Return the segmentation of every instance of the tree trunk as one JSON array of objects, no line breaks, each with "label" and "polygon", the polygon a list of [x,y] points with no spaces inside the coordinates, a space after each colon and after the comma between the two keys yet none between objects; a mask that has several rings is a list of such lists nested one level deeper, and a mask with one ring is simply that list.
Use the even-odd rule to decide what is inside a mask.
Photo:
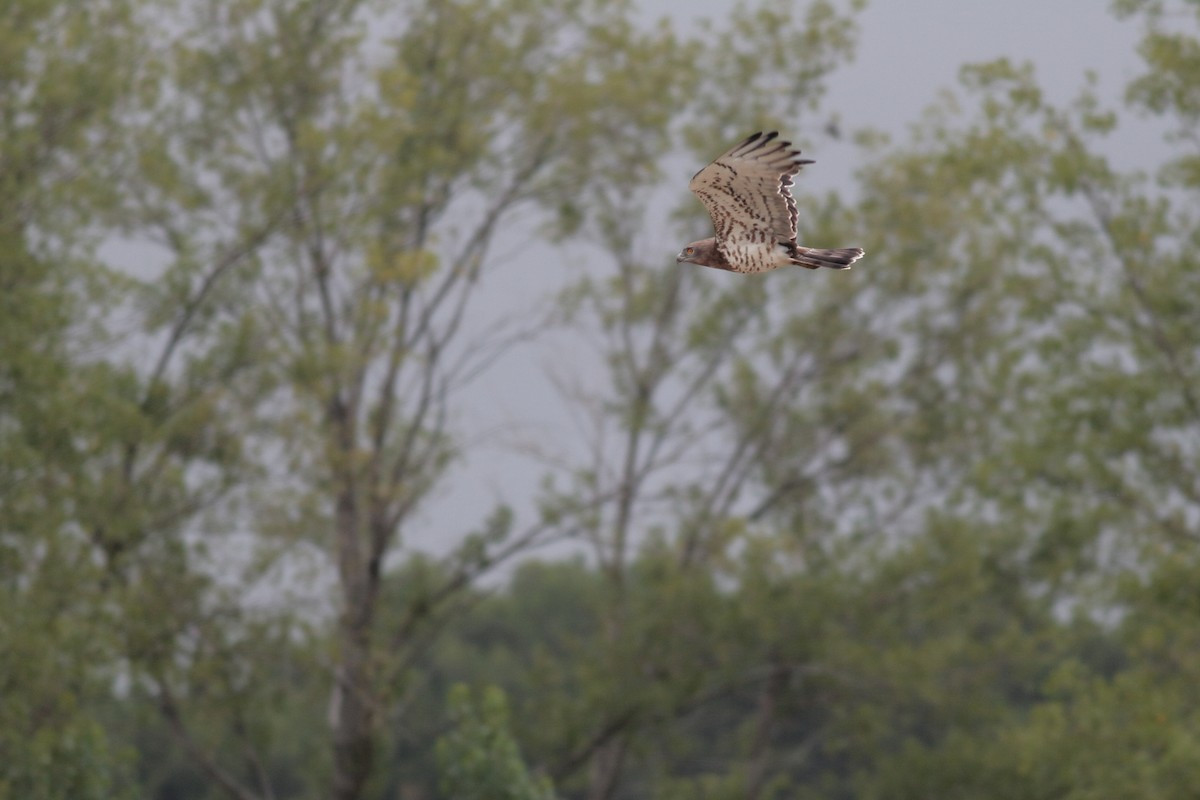
[{"label": "tree trunk", "polygon": [[333,750],[333,772],[331,794],[332,800],[358,800],[371,771],[374,746],[375,695],[371,670],[371,628],[376,593],[371,585],[372,576],[364,557],[356,489],[352,474],[347,474],[339,494],[336,515],[336,539],[343,606],[337,622],[337,648],[330,710]]},{"label": "tree trunk", "polygon": [[746,795],[747,800],[758,800],[765,785],[771,753],[770,742],[778,712],[778,703],[789,682],[789,671],[784,665],[776,664],[772,669],[759,697],[758,715],[747,774]]},{"label": "tree trunk", "polygon": [[348,627],[344,618],[340,622],[339,661],[336,670],[331,709],[334,758],[334,768],[331,796],[334,800],[357,800],[370,773],[374,748],[373,735],[373,709],[370,696],[368,656],[369,652],[366,633]]},{"label": "tree trunk", "polygon": [[620,772],[625,750],[625,742],[619,737],[611,741],[607,742],[597,749],[592,759],[588,800],[609,800],[613,795]]}]

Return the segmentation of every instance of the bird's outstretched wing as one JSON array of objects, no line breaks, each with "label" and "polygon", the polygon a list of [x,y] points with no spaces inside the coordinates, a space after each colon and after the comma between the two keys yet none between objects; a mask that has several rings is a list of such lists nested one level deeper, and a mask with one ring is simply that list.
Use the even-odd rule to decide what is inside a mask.
[{"label": "bird's outstretched wing", "polygon": [[814,162],[799,157],[800,151],[792,148],[790,142],[777,140],[777,131],[763,135],[760,131],[740,142],[697,173],[688,185],[705,206],[713,221],[718,245],[722,250],[740,249],[748,245],[795,241],[798,210],[791,194],[792,178],[804,165]]}]

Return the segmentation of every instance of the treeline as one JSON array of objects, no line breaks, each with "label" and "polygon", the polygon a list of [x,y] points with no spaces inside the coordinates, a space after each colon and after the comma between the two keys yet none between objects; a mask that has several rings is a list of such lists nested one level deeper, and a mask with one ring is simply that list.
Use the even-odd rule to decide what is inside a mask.
[{"label": "treeline", "polygon": [[[848,274],[775,273],[758,279],[677,268],[667,256],[706,222],[670,163],[700,164],[751,128],[785,129],[805,147],[822,135],[824,79],[853,53],[858,4],[764,2],[688,32],[644,24],[626,4],[586,0],[458,0],[391,4],[352,0],[18,0],[0,12],[0,798],[927,798],[1189,798],[1200,783],[1200,270],[1200,16],[1159,2],[1121,0],[1113,10],[1142,28],[1143,73],[1112,103],[1085,78],[1069,105],[1046,100],[1031,69],[1004,61],[963,67],[959,82],[904,139],[856,132],[860,169],[851,193],[801,194],[802,241],[863,245],[869,258]],[[544,479],[464,531],[438,531],[446,556],[413,554],[427,508],[477,446],[459,424],[467,388],[493,379],[515,346],[556,337],[597,356],[556,373],[559,405],[578,425],[578,442],[539,441]],[[572,254],[568,288],[552,294],[502,253],[514,230]],[[1110,156],[1106,136],[1135,114],[1162,130],[1163,163],[1147,175]],[[488,292],[502,280],[530,286],[515,322],[494,314]],[[575,556],[537,562],[547,544]]]}]

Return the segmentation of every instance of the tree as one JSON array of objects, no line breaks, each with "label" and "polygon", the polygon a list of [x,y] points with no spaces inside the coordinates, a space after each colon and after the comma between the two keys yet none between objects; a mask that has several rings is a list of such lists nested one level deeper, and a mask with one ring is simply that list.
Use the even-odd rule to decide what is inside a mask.
[{"label": "tree", "polygon": [[[685,382],[677,394],[691,404],[655,409],[674,375],[701,349],[671,350],[670,319],[684,283],[658,295],[630,269],[607,291],[595,291],[600,319],[615,333],[611,361],[623,400],[607,404],[627,437],[612,459],[605,435],[596,434],[597,467],[580,472],[584,487],[612,480],[622,500],[591,522],[598,563],[614,573],[614,644],[630,619],[652,628],[655,610],[674,614],[678,626],[704,624],[712,613],[703,602],[690,603],[687,619],[663,599],[671,592],[659,583],[654,610],[632,603],[623,570],[636,535],[667,544],[715,542],[719,559],[728,543],[746,546],[745,520],[781,525],[760,539],[783,571],[839,570],[839,579],[852,586],[882,569],[880,584],[937,581],[937,573],[1001,576],[983,594],[1004,611],[998,619],[960,604],[950,628],[928,639],[905,628],[941,630],[936,606],[899,604],[896,618],[876,613],[885,634],[879,672],[835,634],[822,648],[781,660],[795,676],[817,666],[841,671],[866,695],[890,686],[918,701],[893,700],[876,725],[885,736],[842,753],[873,759],[909,738],[923,744],[890,762],[888,775],[899,780],[928,747],[978,757],[979,743],[1013,721],[1008,713],[1033,706],[1051,715],[1059,688],[1043,679],[1054,660],[1078,658],[1099,674],[1078,696],[1111,708],[1110,681],[1114,644],[1085,619],[1128,609],[1129,595],[1112,591],[1130,568],[1153,570],[1163,555],[1189,560],[1194,503],[1192,381],[1191,247],[1195,227],[1190,201],[1172,195],[1189,180],[1190,153],[1173,163],[1162,188],[1116,170],[1101,154],[1101,139],[1117,120],[1087,86],[1067,108],[1047,103],[1030,70],[1003,61],[965,68],[962,80],[973,114],[952,101],[932,111],[909,147],[882,149],[863,172],[863,201],[856,207],[828,197],[806,215],[834,229],[879,232],[863,245],[889,261],[861,291],[840,293],[831,283],[789,300],[782,315],[751,289],[696,327],[724,346],[712,407]],[[1157,70],[1134,84],[1130,97],[1143,108],[1178,110],[1184,142],[1195,125],[1189,110],[1193,46],[1188,38],[1154,31],[1144,48]],[[716,436],[702,463],[717,475],[678,491],[679,463],[707,434]],[[963,704],[927,698],[971,670],[991,677]],[[614,645],[615,663],[651,665],[671,639],[657,628],[636,657]],[[904,560],[908,544],[945,552],[946,566]],[[715,777],[682,791],[721,794],[737,782]],[[1075,607],[1086,614],[1074,625],[1056,626],[1052,610]],[[637,680],[605,663],[626,700]],[[659,499],[662,517],[638,512],[637,497]],[[621,772],[620,747],[608,741],[608,775]],[[709,407],[715,420],[679,435]],[[640,724],[619,714],[612,725],[632,733]],[[822,726],[812,739],[819,748],[838,728]],[[780,706],[764,679],[763,710]],[[981,538],[982,561],[959,537]],[[953,584],[936,584],[941,599],[953,596]],[[1152,681],[1130,674],[1130,684],[1144,690]],[[658,467],[671,478],[651,491]],[[1191,703],[1184,700],[1178,720],[1186,727]],[[687,564],[697,551],[684,546],[678,559]],[[930,790],[916,771],[913,793]],[[652,333],[637,351],[639,325]],[[873,629],[869,616],[848,630]],[[978,632],[961,641],[952,627]],[[582,715],[606,719],[595,706]],[[881,796],[902,784],[884,782]]]},{"label": "tree", "polygon": [[[328,669],[331,682],[331,793],[341,799],[366,792],[380,733],[409,664],[426,642],[414,631],[455,607],[452,599],[482,571],[605,499],[559,504],[519,532],[503,507],[448,558],[444,576],[390,630],[379,627],[381,579],[422,502],[443,477],[456,452],[448,421],[457,387],[491,359],[504,332],[481,330],[471,320],[472,301],[492,267],[488,258],[497,233],[525,212],[568,233],[581,217],[605,219],[606,208],[652,174],[665,148],[670,114],[696,82],[697,56],[667,29],[640,31],[624,5],[586,2],[417,4],[389,29],[367,3],[246,1],[196,4],[162,27],[161,91],[147,110],[127,158],[141,167],[122,210],[129,229],[163,247],[168,264],[147,290],[151,330],[168,340],[146,383],[203,365],[195,384],[225,395],[236,372],[239,406],[207,404],[244,448],[220,468],[221,484],[250,479],[248,450],[261,453],[262,488],[239,520],[271,538],[277,560],[314,548],[333,569],[338,590],[332,642],[313,667]],[[256,673],[250,660],[231,668],[244,638],[261,628],[227,595],[226,624],[211,636],[201,607],[184,608],[160,630],[153,659],[141,659],[150,695],[181,742],[211,779],[236,798],[267,794],[270,773],[254,735],[233,737],[250,756],[236,769],[219,733],[188,722],[221,703],[186,708],[209,672]],[[202,630],[180,667],[171,630]],[[193,578],[199,596],[212,577],[194,562],[171,564]],[[764,31],[779,14],[765,11],[753,24]]]},{"label": "tree", "polygon": [[129,3],[103,0],[86,6],[53,1],[10,3],[0,12],[0,196],[0,688],[5,698],[0,714],[0,798],[120,797],[129,790],[129,755],[92,715],[106,701],[112,674],[104,669],[115,654],[115,624],[98,593],[99,576],[73,510],[82,498],[78,487],[98,465],[90,443],[107,433],[77,413],[103,393],[103,376],[85,362],[98,318],[86,300],[107,285],[86,232],[98,221],[104,200],[105,164],[98,157],[112,141],[123,92],[134,73],[138,28]]},{"label": "tree", "polygon": [[522,762],[515,743],[507,731],[508,711],[504,693],[495,687],[487,688],[476,706],[466,685],[457,685],[449,697],[450,719],[456,728],[439,740],[437,747],[443,794],[451,797],[482,800],[553,800],[553,792],[548,782],[531,776]]},{"label": "tree", "polygon": [[[1193,84],[1197,73],[1195,34],[1166,28],[1161,3],[1122,3],[1121,10],[1142,14],[1149,27],[1141,49],[1149,70],[1128,87],[1130,110],[1160,116],[1175,155],[1153,176],[1127,170],[1107,155],[1104,139],[1122,117],[1102,104],[1089,85],[1070,106],[1054,106],[1042,95],[1032,71],[1003,61],[964,69],[967,121],[948,104],[926,125],[922,149],[889,157],[872,184],[874,201],[862,209],[881,224],[901,210],[908,219],[922,219],[925,252],[962,281],[965,314],[929,317],[952,322],[962,343],[933,375],[942,430],[970,432],[971,455],[959,450],[958,490],[949,494],[959,526],[1003,537],[1023,564],[1022,592],[1046,598],[1088,632],[1026,695],[1028,711],[979,731],[959,726],[943,738],[919,739],[880,764],[867,796],[1169,797],[1194,782],[1194,662],[1187,653],[1195,625],[1194,605],[1185,592],[1195,568],[1195,357],[1195,213]],[[917,239],[893,223],[898,238]]]},{"label": "tree", "polygon": [[[585,278],[563,296],[566,322],[597,344],[609,377],[602,389],[571,375],[562,377],[565,399],[578,407],[586,426],[586,461],[552,476],[548,502],[556,508],[582,502],[591,512],[571,517],[561,526],[585,543],[607,582],[597,636],[581,644],[579,662],[542,681],[559,689],[548,715],[561,721],[561,727],[542,726],[534,752],[551,762],[550,773],[564,790],[584,787],[588,798],[610,798],[624,791],[647,791],[648,769],[631,768],[626,761],[674,721],[708,698],[726,693],[753,675],[753,685],[774,685],[760,677],[773,671],[762,648],[724,663],[707,652],[705,642],[730,634],[713,572],[748,539],[739,503],[771,435],[761,424],[742,431],[726,422],[712,400],[753,361],[785,301],[771,302],[762,281],[723,284],[702,272],[662,268],[660,255],[675,244],[652,238],[643,250],[629,232],[634,221],[652,214],[660,188],[649,182],[623,184],[621,193],[600,197],[581,232],[604,253],[609,275]],[[787,3],[768,4],[708,30],[704,64],[698,64],[691,102],[679,109],[681,139],[699,164],[744,132],[747,119],[766,129],[818,105],[825,77],[852,52],[854,29],[851,16],[828,3],[814,3],[802,13]],[[797,364],[770,382],[767,404],[783,405],[807,375]],[[689,196],[686,220],[699,223],[703,209]],[[746,782],[749,797],[761,789],[753,775]],[[619,787],[634,774],[637,790]]]}]

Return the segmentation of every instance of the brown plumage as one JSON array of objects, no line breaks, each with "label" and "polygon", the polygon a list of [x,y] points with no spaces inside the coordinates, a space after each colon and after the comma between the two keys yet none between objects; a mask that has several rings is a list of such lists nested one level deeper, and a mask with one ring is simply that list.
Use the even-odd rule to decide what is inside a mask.
[{"label": "brown plumage", "polygon": [[801,151],[791,148],[791,142],[777,140],[778,132],[760,133],[754,134],[733,147],[695,175],[688,186],[705,206],[714,224],[716,236],[690,243],[677,255],[677,262],[685,262],[742,273],[758,273],[793,264],[815,270],[819,268],[847,269],[865,253],[861,248],[818,249],[801,246],[796,241],[797,208],[790,191],[793,176],[813,161],[799,158]]}]

